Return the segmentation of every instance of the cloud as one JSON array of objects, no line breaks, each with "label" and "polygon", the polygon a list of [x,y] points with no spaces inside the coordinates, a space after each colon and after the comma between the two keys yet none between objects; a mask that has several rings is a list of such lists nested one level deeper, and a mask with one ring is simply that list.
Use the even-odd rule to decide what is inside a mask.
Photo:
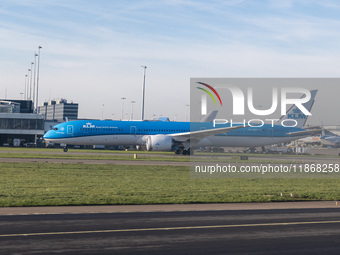
[{"label": "cloud", "polygon": [[80,103],[80,117],[95,116],[100,113],[102,104],[118,117],[121,106],[120,98],[124,96],[136,102],[135,110],[140,102],[140,91],[142,79],[141,65],[147,65],[147,109],[155,109],[154,113],[165,115],[168,111],[172,116],[176,113],[183,118],[184,106],[189,100],[189,77],[196,77],[333,77],[338,75],[337,64],[339,56],[339,18],[325,12],[333,7],[326,6],[332,2],[326,2],[322,6],[316,1],[311,3],[300,1],[276,1],[272,2],[254,1],[192,1],[188,0],[168,1],[132,1],[127,2],[107,1],[94,2],[90,1],[5,1],[0,4],[0,51],[3,57],[0,63],[0,69],[6,71],[2,75],[3,82],[11,85],[13,97],[23,87],[24,75],[38,45],[42,45],[41,60],[41,98],[58,97],[66,97]]}]

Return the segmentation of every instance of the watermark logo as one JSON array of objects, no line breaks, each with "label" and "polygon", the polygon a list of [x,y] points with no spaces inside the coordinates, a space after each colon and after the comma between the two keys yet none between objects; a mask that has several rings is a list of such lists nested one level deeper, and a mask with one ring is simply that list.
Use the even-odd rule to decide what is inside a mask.
[{"label": "watermark logo", "polygon": [[[207,113],[207,98],[206,94],[202,94],[201,101],[201,113],[202,115],[206,115]],[[217,92],[213,87],[205,83],[199,82],[197,82],[197,83],[206,87],[212,91],[217,97],[219,101],[221,106],[222,106],[222,101],[219,94]],[[199,89],[205,92],[211,97],[215,104],[216,106],[217,104],[217,103],[214,96],[213,95],[210,91],[204,88],[198,87],[196,88]]]},{"label": "watermark logo", "polygon": [[[302,88],[281,88],[279,98],[278,88],[272,88],[272,106],[268,109],[257,109],[254,107],[253,92],[253,88],[247,88],[247,97],[240,88],[233,86],[228,86],[221,89],[227,89],[231,93],[233,100],[232,99],[233,107],[233,115],[245,115],[245,106],[247,106],[249,111],[253,114],[259,116],[266,116],[274,113],[280,104],[281,110],[281,115],[286,115],[287,111],[287,105],[295,105],[296,108],[294,114],[294,119],[298,115],[301,119],[303,115],[305,117],[311,115],[310,111],[303,105],[311,100],[311,93],[309,90]],[[207,99],[206,94],[202,94],[201,99],[201,115],[207,115]],[[197,83],[205,86],[211,90],[216,95],[220,102],[222,107],[222,101],[220,96],[215,89],[211,86],[205,83],[197,82]],[[205,88],[197,87],[199,89],[207,93],[213,100],[216,106],[217,103],[212,93]],[[289,98],[288,94],[292,93],[302,93],[304,96],[300,98]]]}]

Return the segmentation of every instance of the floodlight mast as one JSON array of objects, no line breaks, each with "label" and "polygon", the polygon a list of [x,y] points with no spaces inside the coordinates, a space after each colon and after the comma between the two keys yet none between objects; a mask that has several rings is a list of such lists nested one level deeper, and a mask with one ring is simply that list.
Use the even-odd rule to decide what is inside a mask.
[{"label": "floodlight mast", "polygon": [[[40,49],[43,47],[39,45],[38,48],[38,60],[37,75],[37,79],[36,94],[36,107],[38,107],[38,103],[40,102],[38,102],[39,90],[39,76],[40,60]],[[37,108],[36,109],[37,111]]]},{"label": "floodlight mast", "polygon": [[147,66],[142,66],[144,65],[140,66],[144,69],[143,82],[142,97],[142,104],[141,115],[141,119],[144,120],[144,110],[145,94],[145,86],[146,70]]}]

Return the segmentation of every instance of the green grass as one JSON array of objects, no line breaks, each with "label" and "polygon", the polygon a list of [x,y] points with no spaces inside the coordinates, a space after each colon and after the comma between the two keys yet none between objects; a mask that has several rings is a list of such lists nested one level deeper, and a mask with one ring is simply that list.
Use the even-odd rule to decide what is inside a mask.
[{"label": "green grass", "polygon": [[[205,162],[242,163],[283,163],[283,164],[288,162],[284,159],[280,160],[276,159],[257,159],[258,155],[252,155],[256,157],[251,157],[246,161],[239,159],[240,155],[234,154],[219,156],[208,154],[205,155],[199,154],[193,157],[178,155],[176,155],[172,152],[156,152],[134,151],[123,152],[121,151],[113,151],[105,150],[101,151],[95,150],[71,150],[67,153],[65,153],[55,149],[39,149],[11,148],[8,150],[0,150],[0,158],[18,158],[41,159],[55,159],[78,160],[126,160],[149,161],[185,162]],[[134,159],[134,154],[137,154],[137,159]]]},{"label": "green grass", "polygon": [[[0,158],[19,158],[42,159],[66,159],[89,160],[134,160],[133,154],[123,154],[118,156],[116,155],[98,155],[98,153],[84,154],[79,154],[65,153],[57,154],[35,153],[14,153],[12,152],[8,153],[4,152],[0,152]],[[137,160],[142,161],[164,161],[189,162],[191,157],[179,156],[160,157],[154,156],[142,156],[137,154]]]},{"label": "green grass", "polygon": [[[35,206],[58,205],[97,205],[120,204],[148,204],[171,203],[211,203],[234,202],[259,202],[305,200],[335,200],[340,198],[340,179],[215,179],[200,179],[190,178],[189,167],[163,166],[96,165],[78,164],[17,163],[0,163],[0,206]],[[295,193],[295,198],[290,198],[290,193]],[[283,196],[279,195],[282,191]]]}]

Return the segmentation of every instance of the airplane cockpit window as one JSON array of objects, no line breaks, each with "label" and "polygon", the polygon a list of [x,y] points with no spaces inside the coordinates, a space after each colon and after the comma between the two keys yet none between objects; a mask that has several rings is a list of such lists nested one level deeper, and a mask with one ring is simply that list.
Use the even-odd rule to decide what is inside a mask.
[{"label": "airplane cockpit window", "polygon": [[56,127],[54,127],[53,130],[57,131],[59,129]]}]

